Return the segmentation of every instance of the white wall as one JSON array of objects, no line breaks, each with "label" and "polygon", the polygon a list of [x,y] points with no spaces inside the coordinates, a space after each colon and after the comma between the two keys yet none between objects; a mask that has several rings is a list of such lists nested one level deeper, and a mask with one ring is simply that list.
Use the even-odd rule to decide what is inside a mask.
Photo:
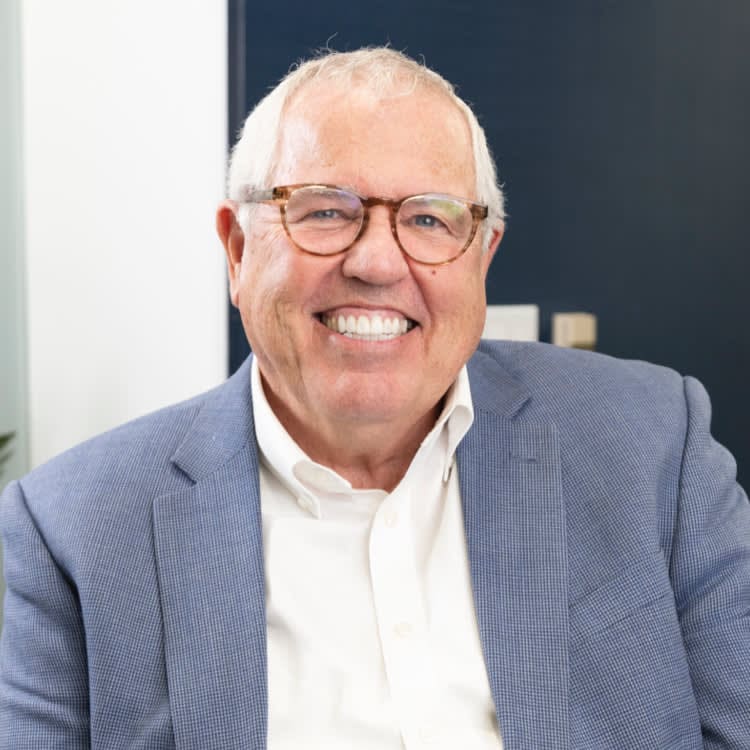
[{"label": "white wall", "polygon": [[223,192],[226,139],[226,3],[201,0],[23,0],[21,7],[27,289],[30,457],[32,467],[72,445],[121,422],[206,389],[225,378],[227,354],[226,292],[222,251],[213,229],[213,211]]}]

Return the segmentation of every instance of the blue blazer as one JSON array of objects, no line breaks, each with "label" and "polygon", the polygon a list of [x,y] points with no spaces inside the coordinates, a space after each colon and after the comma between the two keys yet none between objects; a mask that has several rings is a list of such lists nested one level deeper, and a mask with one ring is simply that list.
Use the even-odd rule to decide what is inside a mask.
[{"label": "blue blazer", "polygon": [[[709,435],[709,402],[699,383],[656,366],[535,344],[485,343],[468,364],[476,421],[459,448],[458,461],[469,559],[484,656],[506,750],[750,748],[750,504],[735,480],[734,460]],[[230,381],[207,394],[136,421],[75,448],[8,487],[1,502],[7,591],[0,657],[0,747],[6,750],[50,748],[265,749],[267,710],[264,581],[257,451],[247,362]]]}]

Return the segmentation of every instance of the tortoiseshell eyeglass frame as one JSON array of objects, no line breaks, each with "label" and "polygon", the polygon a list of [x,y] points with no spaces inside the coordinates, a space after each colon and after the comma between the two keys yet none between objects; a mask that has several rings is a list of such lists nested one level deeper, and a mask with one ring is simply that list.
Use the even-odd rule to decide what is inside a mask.
[{"label": "tortoiseshell eyeglass frame", "polygon": [[[465,199],[443,194],[431,193],[408,196],[397,200],[379,197],[363,197],[348,189],[335,185],[312,183],[301,183],[292,185],[280,186],[265,190],[247,190],[241,202],[248,203],[259,203],[277,205],[279,209],[283,227],[290,241],[300,250],[308,254],[323,257],[339,255],[349,250],[360,238],[368,225],[370,208],[379,205],[386,206],[389,210],[391,232],[400,250],[413,261],[427,266],[438,266],[450,264],[465,253],[474,239],[479,223],[488,217],[488,207]],[[292,237],[286,222],[286,205],[292,193],[299,188],[318,188],[339,190],[357,197],[364,208],[361,224],[352,242],[340,250],[330,253],[321,253],[309,250],[299,245]],[[398,235],[396,223],[396,216],[403,203],[411,199],[425,197],[443,197],[462,203],[470,210],[472,217],[472,227],[467,240],[461,250],[448,259],[437,261],[428,261],[416,258],[407,251],[402,244]]]}]

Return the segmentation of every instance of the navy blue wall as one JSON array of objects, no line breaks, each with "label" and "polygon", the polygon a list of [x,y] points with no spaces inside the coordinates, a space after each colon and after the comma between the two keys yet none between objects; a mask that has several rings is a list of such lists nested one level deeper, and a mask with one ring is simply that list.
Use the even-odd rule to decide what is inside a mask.
[{"label": "navy blue wall", "polygon": [[[508,196],[509,223],[506,237],[489,275],[488,296],[491,303],[538,303],[542,311],[542,339],[549,338],[549,317],[553,311],[587,310],[599,317],[599,350],[617,356],[648,359],[699,377],[708,387],[714,403],[714,432],[736,455],[746,485],[750,476],[750,401],[745,394],[750,373],[749,217],[750,213],[750,4],[747,0],[569,0],[565,3],[504,0],[475,4],[438,0],[405,3],[385,0],[359,4],[328,0],[254,4],[230,1],[230,135],[232,140],[245,114],[294,61],[327,42],[340,51],[385,42],[425,61],[459,86],[459,93],[474,106],[487,132]],[[234,370],[248,350],[238,320],[233,316],[230,368]]]}]

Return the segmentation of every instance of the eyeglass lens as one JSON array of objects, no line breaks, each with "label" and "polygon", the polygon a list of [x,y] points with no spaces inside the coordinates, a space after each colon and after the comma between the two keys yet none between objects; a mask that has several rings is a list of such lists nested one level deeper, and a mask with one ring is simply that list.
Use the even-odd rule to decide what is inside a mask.
[{"label": "eyeglass lens", "polygon": [[[339,253],[353,243],[363,223],[365,210],[358,195],[340,189],[311,186],[296,189],[290,194],[286,204],[285,221],[291,239],[304,250],[321,255]],[[414,259],[432,263],[450,260],[463,250],[473,230],[473,216],[467,203],[445,196],[428,194],[407,199],[401,205],[396,216],[396,231],[402,247]]]}]

